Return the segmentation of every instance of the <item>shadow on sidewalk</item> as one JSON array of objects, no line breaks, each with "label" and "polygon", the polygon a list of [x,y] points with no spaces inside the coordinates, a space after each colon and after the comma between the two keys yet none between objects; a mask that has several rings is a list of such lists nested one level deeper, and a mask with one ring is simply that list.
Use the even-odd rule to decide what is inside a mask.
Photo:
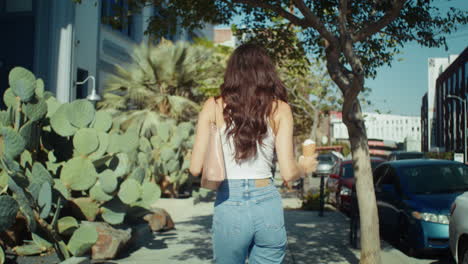
[{"label": "shadow on sidewalk", "polygon": [[349,263],[356,264],[360,261],[349,247],[348,240],[348,224],[346,218],[338,212],[330,211],[324,213],[324,217],[319,217],[317,211],[285,210],[285,218],[289,241],[288,251],[284,263],[297,263],[317,264],[324,263]]},{"label": "shadow on sidewalk", "polygon": [[212,215],[206,215],[204,216],[197,216],[190,219],[190,221],[180,222],[176,223],[180,226],[186,226],[194,236],[189,236],[179,239],[178,244],[182,246],[187,246],[191,248],[183,251],[179,254],[173,257],[172,259],[180,261],[186,261],[195,258],[209,262],[213,258],[212,251],[211,231],[212,219]]}]

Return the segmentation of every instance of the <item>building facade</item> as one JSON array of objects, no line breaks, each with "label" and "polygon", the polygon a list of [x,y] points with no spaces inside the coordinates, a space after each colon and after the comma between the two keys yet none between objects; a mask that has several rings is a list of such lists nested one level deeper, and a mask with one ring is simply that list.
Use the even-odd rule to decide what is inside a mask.
[{"label": "building facade", "polygon": [[451,55],[446,58],[428,58],[428,80],[427,103],[427,121],[425,130],[427,130],[427,138],[425,138],[427,141],[427,150],[430,150],[437,146],[435,137],[436,133],[435,124],[435,115],[436,95],[435,97],[436,89],[436,81],[439,75],[456,59],[457,55]]},{"label": "building facade", "polygon": [[[115,8],[116,3],[123,10],[128,9],[126,0],[82,0],[80,4],[70,0],[63,1],[51,0],[1,0],[0,5],[0,32],[3,38],[0,42],[0,96],[8,88],[8,73],[14,66],[22,66],[34,72],[36,76],[43,79],[46,85],[46,89],[55,93],[58,100],[65,102],[80,98],[85,98],[91,91],[93,85],[100,91],[109,75],[113,73],[113,65],[118,64],[122,65],[131,61],[131,56],[134,46],[143,41],[148,41],[148,37],[144,33],[148,24],[148,17],[157,14],[155,6],[146,6],[141,13],[123,16]],[[213,26],[207,24],[205,28],[193,34],[180,29],[174,36],[166,36],[173,41],[184,40],[189,41],[196,37],[204,37],[213,41]],[[83,85],[76,84],[89,76],[93,76],[95,81],[91,80]]]},{"label": "building facade", "polygon": [[446,151],[464,153],[465,155],[465,161],[467,160],[466,137],[467,118],[466,105],[468,98],[468,90],[467,86],[468,80],[468,46],[458,57],[455,61],[454,61],[440,74],[435,82],[436,90],[435,97],[436,101],[435,110],[435,132],[436,130],[435,142],[436,146]]},{"label": "building facade", "polygon": [[428,114],[428,96],[427,91],[422,98],[421,107],[421,150],[425,152],[429,152],[429,135]]},{"label": "building facade", "polygon": [[[364,113],[365,124],[368,138],[386,141],[392,141],[399,143],[412,142],[410,151],[420,151],[421,147],[419,143],[421,140],[421,118],[414,116],[407,116],[383,114],[371,113]],[[332,112],[330,120],[331,141],[337,141],[348,140],[348,132],[345,124],[343,123],[340,112]],[[414,141],[419,142],[415,147]]]}]

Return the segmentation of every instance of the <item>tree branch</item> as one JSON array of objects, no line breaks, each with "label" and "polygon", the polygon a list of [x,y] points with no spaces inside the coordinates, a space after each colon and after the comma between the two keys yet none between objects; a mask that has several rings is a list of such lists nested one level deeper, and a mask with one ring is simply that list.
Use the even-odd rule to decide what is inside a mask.
[{"label": "tree branch", "polygon": [[324,23],[318,18],[304,2],[303,0],[293,0],[296,6],[300,11],[301,12],[308,23],[311,26],[319,32],[321,36],[322,36],[330,43],[334,45],[336,45],[339,43],[338,40],[335,35],[334,35],[326,28]]},{"label": "tree branch", "polygon": [[[306,20],[302,19],[291,13],[282,8],[280,5],[274,5],[264,2],[266,1],[250,0],[231,0],[234,2],[248,5],[252,7],[257,7],[271,10],[275,12],[279,15],[290,21],[291,23],[295,24],[304,28],[308,28],[309,26]],[[229,2],[231,1],[223,0],[223,2]]]},{"label": "tree branch", "polygon": [[404,5],[407,0],[393,0],[392,3],[393,4],[392,8],[387,11],[385,15],[378,20],[374,22],[370,22],[363,25],[363,26],[359,31],[352,35],[353,42],[361,42],[370,36],[378,32],[389,24],[395,19],[397,18],[400,12]]}]

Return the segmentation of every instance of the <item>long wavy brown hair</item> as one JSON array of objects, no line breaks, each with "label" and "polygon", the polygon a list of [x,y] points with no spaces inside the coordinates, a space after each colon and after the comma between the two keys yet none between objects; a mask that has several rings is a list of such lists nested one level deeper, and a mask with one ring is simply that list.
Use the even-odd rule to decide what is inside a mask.
[{"label": "long wavy brown hair", "polygon": [[228,137],[233,137],[235,152],[235,159],[237,163],[257,155],[257,143],[261,144],[267,133],[268,129],[268,118],[273,110],[273,101],[280,100],[287,102],[287,96],[286,89],[279,77],[276,71],[275,66],[272,60],[268,55],[265,49],[253,44],[244,44],[235,49],[228,61],[226,71],[224,77],[224,82],[221,86],[221,96],[226,104],[223,112],[223,116],[226,123]]}]

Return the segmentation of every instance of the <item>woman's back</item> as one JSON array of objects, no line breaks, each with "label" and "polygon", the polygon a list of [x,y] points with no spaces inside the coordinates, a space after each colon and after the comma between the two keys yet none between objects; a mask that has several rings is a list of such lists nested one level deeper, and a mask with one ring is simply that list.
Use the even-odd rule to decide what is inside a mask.
[{"label": "woman's back", "polygon": [[233,138],[228,136],[226,124],[222,119],[222,112],[221,105],[224,105],[221,97],[216,100],[217,105],[216,110],[216,121],[218,121],[217,125],[220,129],[226,172],[226,178],[231,179],[262,179],[272,177],[272,172],[275,144],[274,118],[268,118],[268,129],[266,134],[262,141],[262,145],[257,142],[257,152],[255,156],[243,161],[240,163],[235,162],[235,151]]}]

